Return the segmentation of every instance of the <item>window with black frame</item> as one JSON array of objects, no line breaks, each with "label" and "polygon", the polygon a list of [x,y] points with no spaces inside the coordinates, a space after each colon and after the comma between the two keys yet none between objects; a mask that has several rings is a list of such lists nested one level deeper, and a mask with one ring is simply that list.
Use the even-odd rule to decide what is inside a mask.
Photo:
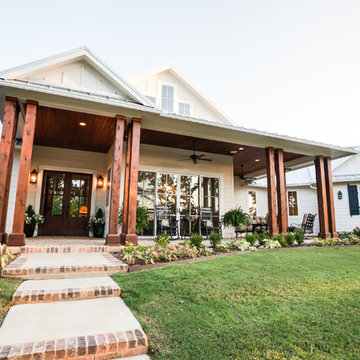
[{"label": "window with black frame", "polygon": [[219,179],[210,177],[201,177],[201,208],[209,208],[212,210],[213,222],[214,227],[219,227]]},{"label": "window with black frame", "polygon": [[138,176],[138,191],[137,198],[139,205],[144,206],[148,209],[149,217],[149,226],[142,231],[141,236],[154,236],[154,228],[155,218],[154,214],[155,204],[155,189],[156,173],[152,172],[139,171]]}]

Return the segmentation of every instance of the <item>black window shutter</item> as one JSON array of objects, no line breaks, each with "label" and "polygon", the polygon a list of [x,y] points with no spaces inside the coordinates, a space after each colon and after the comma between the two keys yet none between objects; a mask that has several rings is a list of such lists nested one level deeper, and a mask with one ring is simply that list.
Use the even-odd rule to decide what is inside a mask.
[{"label": "black window shutter", "polygon": [[359,203],[358,190],[357,185],[348,185],[349,204],[350,208],[350,214],[351,216],[360,214]]}]

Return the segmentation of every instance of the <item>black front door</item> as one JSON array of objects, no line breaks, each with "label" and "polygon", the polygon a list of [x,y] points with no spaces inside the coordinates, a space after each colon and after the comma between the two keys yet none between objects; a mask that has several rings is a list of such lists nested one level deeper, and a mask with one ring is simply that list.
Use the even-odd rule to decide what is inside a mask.
[{"label": "black front door", "polygon": [[42,196],[41,205],[41,213],[44,217],[44,222],[40,228],[40,235],[67,236],[88,236],[87,224],[89,219],[91,199],[92,175],[86,174],[51,171],[44,171]]}]

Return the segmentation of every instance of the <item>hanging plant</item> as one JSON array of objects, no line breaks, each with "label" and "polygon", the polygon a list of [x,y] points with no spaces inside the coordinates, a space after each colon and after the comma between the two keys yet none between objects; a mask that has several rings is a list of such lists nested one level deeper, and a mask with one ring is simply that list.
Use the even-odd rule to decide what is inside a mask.
[{"label": "hanging plant", "polygon": [[250,225],[252,221],[249,215],[243,211],[241,207],[236,207],[238,208],[231,209],[225,213],[222,219],[222,222],[225,226],[230,227],[240,227],[246,225]]},{"label": "hanging plant", "polygon": [[[149,223],[149,215],[147,207],[143,206],[141,206],[138,201],[137,203],[136,220],[136,234],[141,234],[142,230],[147,227],[148,227]],[[122,222],[123,213],[123,209],[120,210],[119,219],[119,224],[123,223]]]}]

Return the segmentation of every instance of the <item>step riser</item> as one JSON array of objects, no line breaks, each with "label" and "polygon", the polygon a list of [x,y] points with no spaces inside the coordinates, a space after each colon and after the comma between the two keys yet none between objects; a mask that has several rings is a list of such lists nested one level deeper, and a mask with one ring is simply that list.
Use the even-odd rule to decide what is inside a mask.
[{"label": "step riser", "polygon": [[34,343],[19,344],[0,346],[0,359],[23,360],[35,359],[40,360],[65,359],[106,359],[121,358],[138,355],[146,354],[148,350],[148,341],[146,336],[140,328],[133,331],[127,331],[112,333],[68,338],[64,339],[50,340]]},{"label": "step riser", "polygon": [[60,291],[34,290],[30,291],[16,291],[13,296],[13,304],[24,304],[33,303],[50,302],[72,300],[81,300],[98,298],[107,297],[115,297],[120,296],[121,292],[120,288],[117,288],[109,286],[103,286],[86,289],[81,289],[73,288],[63,289]]},{"label": "step riser", "polygon": [[105,246],[48,246],[38,246],[40,247],[32,246],[26,246],[21,248],[21,254],[45,254],[68,253],[109,253],[109,247]]}]

